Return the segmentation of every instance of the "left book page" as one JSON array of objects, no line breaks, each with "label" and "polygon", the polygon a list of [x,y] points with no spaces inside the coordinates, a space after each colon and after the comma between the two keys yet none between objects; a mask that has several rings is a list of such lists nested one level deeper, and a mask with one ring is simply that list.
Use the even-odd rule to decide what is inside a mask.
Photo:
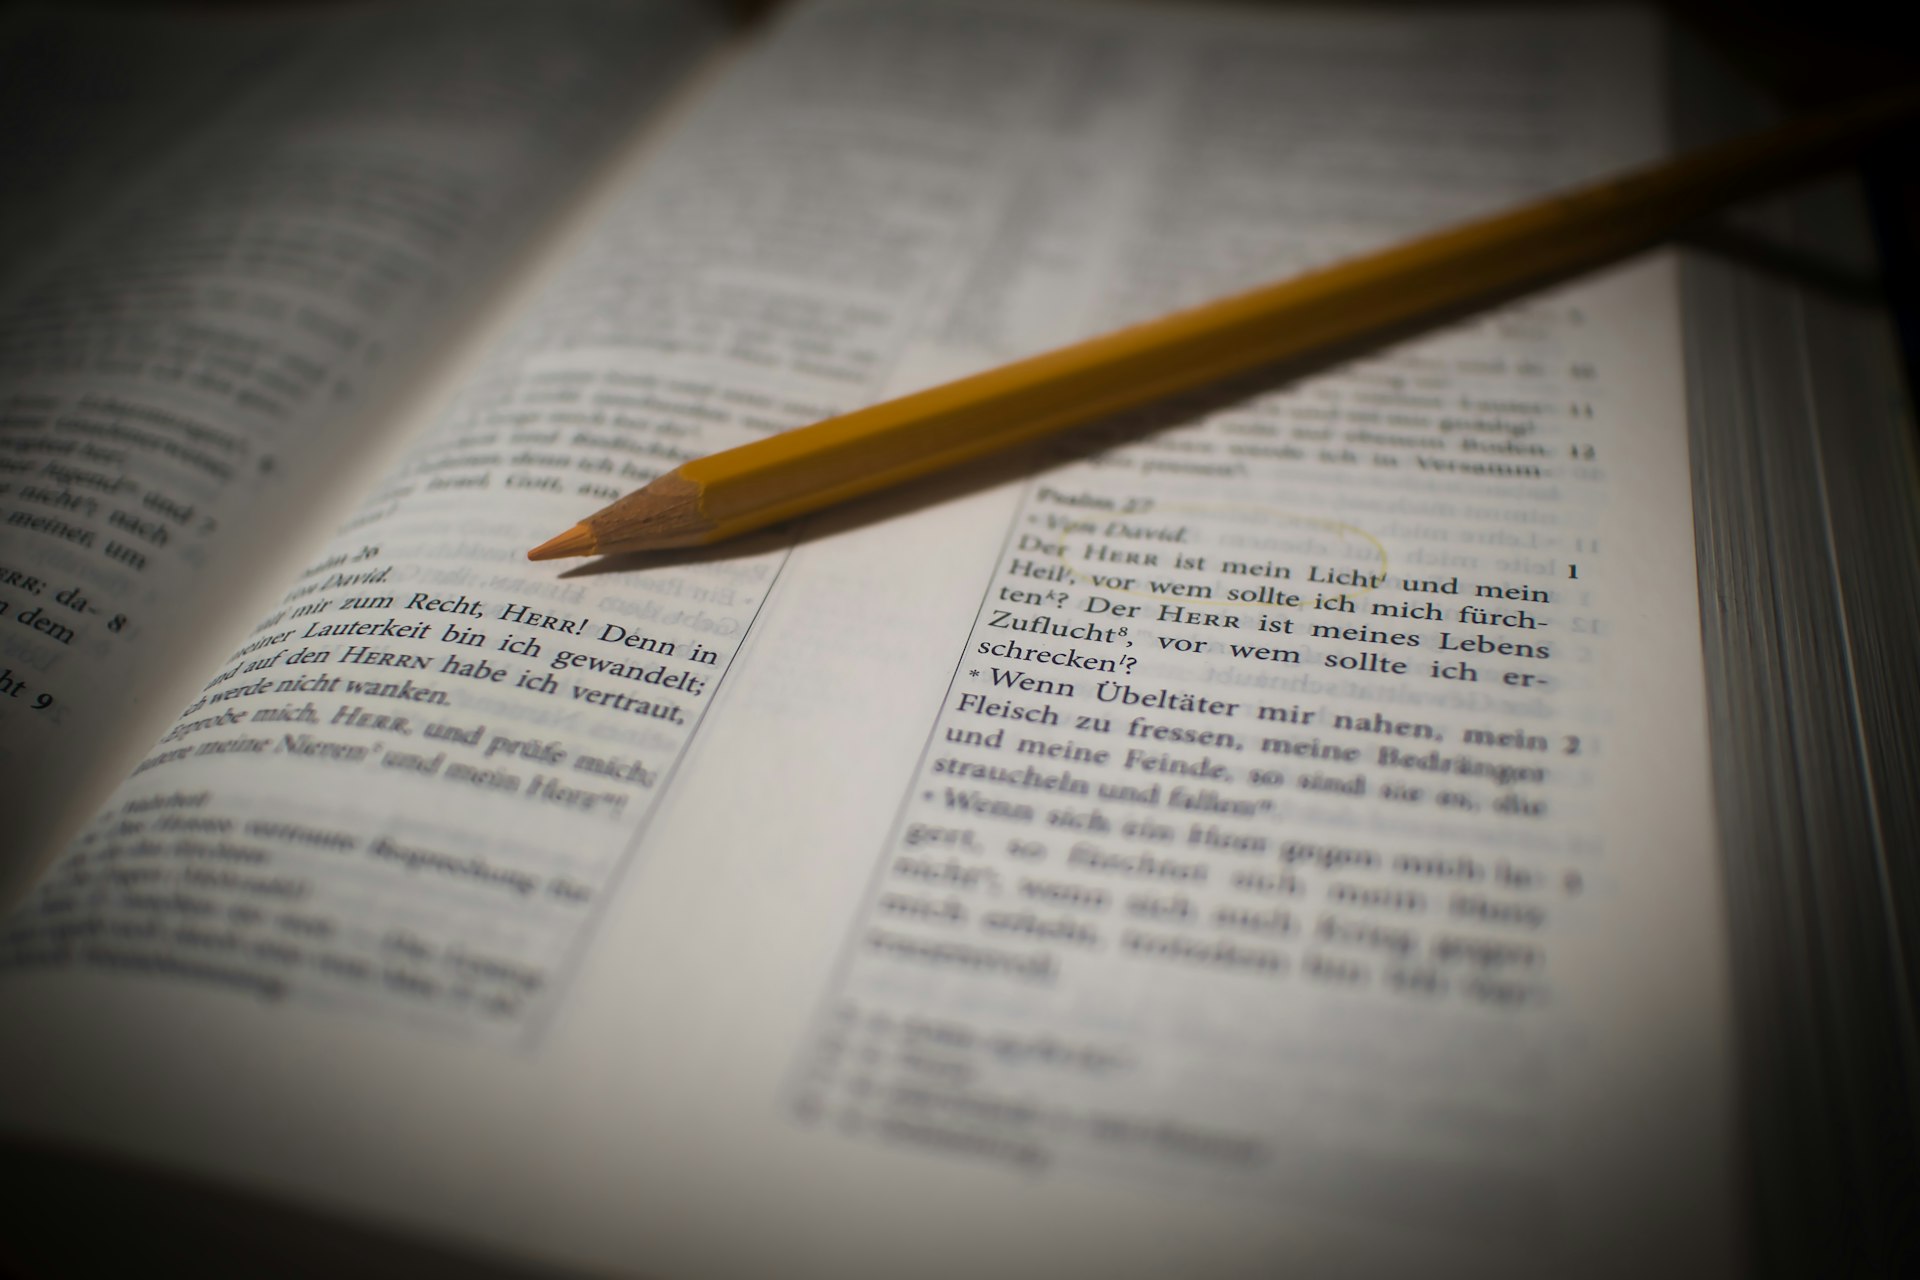
[{"label": "left book page", "polygon": [[689,3],[421,4],[292,16],[33,14],[0,31],[4,161],[14,194],[0,220],[0,840],[0,901],[11,897],[138,756],[220,653],[308,519],[382,441],[380,410],[578,180],[588,161],[686,71],[718,34],[718,18]]}]

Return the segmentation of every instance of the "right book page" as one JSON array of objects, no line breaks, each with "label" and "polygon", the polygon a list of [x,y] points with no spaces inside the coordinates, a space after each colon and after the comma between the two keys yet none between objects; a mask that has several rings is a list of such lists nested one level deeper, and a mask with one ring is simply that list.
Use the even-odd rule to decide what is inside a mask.
[{"label": "right book page", "polygon": [[[1103,1177],[1272,1214],[1311,1243],[1233,1238],[1210,1263],[1301,1253],[1373,1272],[1383,1256],[1440,1268],[1708,1274],[1731,1263],[1724,945],[1707,778],[1674,278],[1662,261],[1531,302],[1174,423],[1027,483],[998,528],[1002,544],[789,1090],[796,1117],[850,1140],[1056,1178]],[[1286,240],[1304,263],[1551,182],[1552,162],[1651,137],[1637,112],[1584,119],[1529,78],[1599,73],[1599,48],[1525,51],[1459,27],[1394,46],[1306,28],[1282,42],[1236,41],[1197,48],[1138,218],[1115,227],[1098,288],[1113,314],[1149,314],[1259,276],[1248,261]],[[1397,1229],[1363,1247],[1332,1242],[1366,1220]]]},{"label": "right book page", "polygon": [[[1468,1271],[1710,1274],[1733,1265],[1724,926],[1708,786],[1676,282],[1660,259],[1299,379],[1112,427],[1113,448],[1047,470],[977,521],[1000,542],[787,1090],[795,1117],[837,1139],[1061,1181],[1082,1177],[1271,1216],[1271,1233],[1229,1232],[1194,1261],[1258,1271],[1261,1257]],[[1169,49],[1128,105],[1155,104],[1055,183],[1026,229],[1024,287],[1039,293],[1037,264],[1075,263],[1091,316],[1147,316],[1649,156],[1661,138],[1652,33],[1621,27],[1319,24],[1306,20],[1269,39],[1238,32]],[[845,580],[909,578],[913,563],[869,538]],[[713,753],[773,762],[717,723]],[[788,763],[794,808],[821,780]],[[771,611],[764,634],[790,633],[798,620]],[[998,338],[1035,311],[1006,306]]]},{"label": "right book page", "polygon": [[[1326,1273],[1551,1274],[1729,1270],[1734,1259],[1725,944],[1709,794],[1677,289],[1659,258],[1347,362],[1107,426],[999,483],[967,476],[812,523],[799,540],[560,574],[514,558],[606,497],[683,457],[1306,268],[1655,157],[1665,145],[1658,40],[1650,27],[1596,18],[1209,15],[1130,9],[841,4],[797,15],[704,103],[373,497],[12,923],[13,1011],[46,1032],[46,1071],[91,1062],[96,1082],[22,1125],[548,1260],[707,1273]],[[150,844],[148,869],[218,897],[297,878],[300,942],[258,916],[218,955],[150,890],[88,905],[114,944],[61,946],[54,912],[104,861]],[[263,852],[245,874],[198,875],[189,843],[216,830]],[[185,1061],[226,1051],[262,1068],[213,1078]],[[238,707],[264,727],[203,726]]]}]

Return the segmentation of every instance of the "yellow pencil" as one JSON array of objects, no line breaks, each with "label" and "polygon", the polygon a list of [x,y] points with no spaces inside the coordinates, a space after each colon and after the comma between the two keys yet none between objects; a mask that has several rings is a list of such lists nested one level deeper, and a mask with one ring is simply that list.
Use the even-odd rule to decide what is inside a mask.
[{"label": "yellow pencil", "polygon": [[1116,412],[1283,360],[1301,358],[1577,274],[1637,252],[1723,204],[1816,172],[1920,111],[1920,91],[1908,89],[1793,122],[1313,272],[683,464],[527,553],[534,560],[700,545],[731,538]]}]

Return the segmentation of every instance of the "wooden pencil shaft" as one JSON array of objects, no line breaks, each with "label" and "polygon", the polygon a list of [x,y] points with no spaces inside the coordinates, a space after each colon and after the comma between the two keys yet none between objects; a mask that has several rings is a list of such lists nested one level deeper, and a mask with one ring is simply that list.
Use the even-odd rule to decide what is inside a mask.
[{"label": "wooden pencil shaft", "polygon": [[[1401,245],[684,464],[675,474],[699,487],[698,519],[711,527],[647,540],[647,546],[687,545],[724,539],[983,456],[1043,435],[1282,361],[1297,359],[1587,270],[1647,247],[1725,203],[1817,170],[1881,129],[1914,115],[1920,94],[1908,91],[1727,142],[1674,161],[1423,237]],[[620,512],[630,497],[591,518],[605,550],[618,550],[627,535]]]}]

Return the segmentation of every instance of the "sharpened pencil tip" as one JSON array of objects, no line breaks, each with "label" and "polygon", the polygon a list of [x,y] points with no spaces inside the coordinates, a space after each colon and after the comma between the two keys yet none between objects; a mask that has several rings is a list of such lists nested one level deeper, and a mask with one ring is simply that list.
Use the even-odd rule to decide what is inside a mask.
[{"label": "sharpened pencil tip", "polygon": [[597,549],[598,541],[588,523],[579,523],[544,543],[530,550],[527,554],[529,560],[537,561],[591,555]]}]

